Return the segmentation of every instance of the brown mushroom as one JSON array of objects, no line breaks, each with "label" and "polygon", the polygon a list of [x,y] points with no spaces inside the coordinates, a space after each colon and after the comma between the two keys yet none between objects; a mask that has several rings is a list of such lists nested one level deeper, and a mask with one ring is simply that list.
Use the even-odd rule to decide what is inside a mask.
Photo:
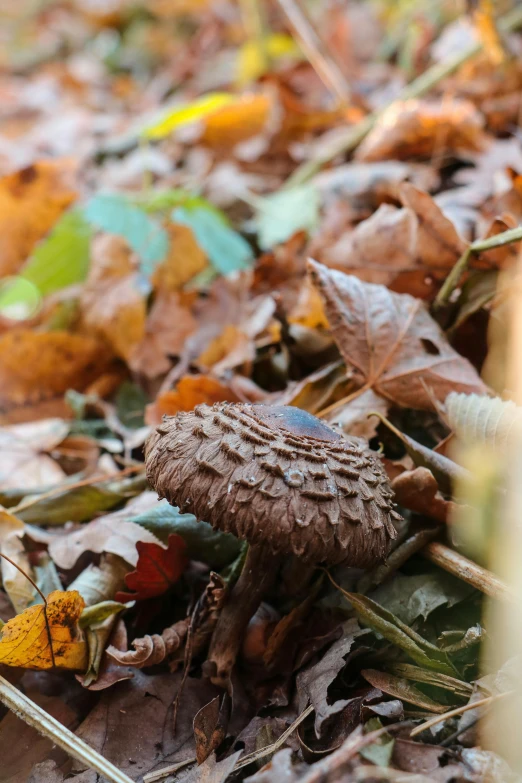
[{"label": "brown mushroom", "polygon": [[282,556],[296,555],[306,563],[334,565],[341,563],[367,568],[383,560],[396,533],[392,519],[400,519],[391,502],[392,493],[380,459],[357,439],[345,439],[311,414],[294,407],[220,403],[213,406],[199,405],[193,411],[166,418],[149,437],[146,448],[147,475],[152,486],[171,503],[220,529],[247,540],[250,546],[242,572],[220,616],[211,642],[207,670],[216,684],[227,685],[246,626],[275,579]]}]

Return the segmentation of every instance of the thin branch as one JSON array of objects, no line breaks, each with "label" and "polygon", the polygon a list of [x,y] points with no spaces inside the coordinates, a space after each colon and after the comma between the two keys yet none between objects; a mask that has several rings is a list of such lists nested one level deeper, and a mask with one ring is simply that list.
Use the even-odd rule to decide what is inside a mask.
[{"label": "thin branch", "polygon": [[483,252],[503,246],[522,239],[522,227],[517,227],[484,239],[475,241],[468,247],[457,261],[449,273],[434,302],[434,308],[437,309],[446,304],[452,292],[457,285],[461,277],[468,265],[472,254]]},{"label": "thin branch", "polygon": [[437,716],[414,728],[410,733],[410,738],[415,736],[441,722],[476,708],[484,706],[509,695],[513,695],[514,691],[509,691],[503,693],[481,699],[451,710],[443,714]]},{"label": "thin branch", "polygon": [[287,739],[314,709],[313,705],[309,705],[296,719],[286,731],[273,743],[249,754],[241,759],[235,766],[234,771],[235,771],[258,760],[274,753],[285,743]]},{"label": "thin branch", "polygon": [[298,0],[278,0],[279,5],[285,14],[309,61],[318,75],[325,85],[336,97],[341,105],[346,105],[350,102],[351,91],[348,83],[338,64],[334,59],[326,44],[316,29]]},{"label": "thin branch", "polygon": [[63,749],[72,757],[85,764],[87,768],[95,770],[110,783],[134,783],[129,777],[93,749],[26,696],[0,675],[0,701],[8,707],[14,714],[41,734]]},{"label": "thin branch", "polygon": [[443,544],[439,542],[431,542],[419,551],[425,557],[433,563],[474,587],[481,592],[493,598],[510,601],[514,600],[514,595],[507,585],[494,574]]},{"label": "thin branch", "polygon": [[[463,64],[480,52],[482,48],[482,43],[477,41],[456,54],[439,63],[433,65],[403,89],[398,98],[385,106],[377,112],[371,113],[359,123],[347,131],[346,135],[329,145],[328,150],[315,158],[304,163],[295,170],[285,184],[286,188],[302,184],[312,177],[327,163],[340,154],[346,154],[354,150],[372,129],[391,105],[413,98],[420,97],[425,94],[445,78],[453,73]],[[501,18],[498,24],[500,31],[509,32],[522,25],[522,6],[519,5]]]},{"label": "thin branch", "polygon": [[166,777],[175,773],[186,766],[196,763],[197,759],[195,758],[189,758],[183,761],[177,762],[154,772],[146,774],[143,778],[143,783],[156,783]]}]

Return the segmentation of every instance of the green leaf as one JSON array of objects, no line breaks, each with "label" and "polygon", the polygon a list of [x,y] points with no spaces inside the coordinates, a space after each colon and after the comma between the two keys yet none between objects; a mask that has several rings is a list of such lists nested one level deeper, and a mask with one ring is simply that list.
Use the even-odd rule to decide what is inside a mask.
[{"label": "green leaf", "polygon": [[317,224],[319,217],[319,193],[313,185],[304,185],[299,187],[281,191],[262,199],[257,200],[256,219],[259,245],[264,250],[269,250],[274,246],[287,240],[295,233],[300,230],[312,230]]},{"label": "green leaf", "polygon": [[419,689],[409,683],[407,679],[395,676],[391,674],[372,669],[363,669],[361,672],[362,676],[373,686],[394,697],[425,710],[441,714],[447,711],[448,707],[430,698]]},{"label": "green leaf", "polygon": [[413,575],[396,574],[393,580],[377,588],[372,594],[372,598],[379,604],[391,612],[403,622],[410,626],[419,617],[426,619],[431,612],[443,605],[450,607],[465,599],[473,593],[474,588],[442,570],[438,569],[431,572]]},{"label": "green leaf", "polygon": [[166,256],[169,246],[168,235],[159,222],[148,216],[146,212],[130,202],[123,197],[115,194],[102,194],[92,198],[84,208],[84,214],[87,221],[98,228],[110,233],[122,236],[139,257],[142,264],[142,271],[147,275],[151,274],[155,266]]},{"label": "green leaf", "polygon": [[119,388],[115,399],[117,416],[121,423],[130,429],[137,429],[144,426],[144,408],[148,401],[147,395],[144,392],[138,385],[129,381],[124,381]]},{"label": "green leaf", "polygon": [[89,266],[91,229],[80,210],[75,209],[66,213],[59,219],[49,237],[39,244],[21,271],[21,276],[33,284],[40,292],[44,296],[85,280]]},{"label": "green leaf", "polygon": [[79,623],[81,628],[94,627],[104,622],[107,618],[119,613],[130,606],[134,605],[134,601],[126,604],[119,602],[108,600],[85,608],[82,613]]},{"label": "green leaf", "polygon": [[92,519],[95,514],[111,509],[126,497],[123,493],[116,492],[97,486],[84,486],[74,488],[40,500],[34,497],[35,503],[17,512],[17,516],[28,524],[56,526],[62,525],[69,521],[76,522],[82,522]]},{"label": "green leaf", "polygon": [[390,612],[367,597],[360,594],[343,591],[344,596],[350,601],[360,620],[408,654],[413,660],[426,669],[431,669],[451,676],[457,673],[448,656],[438,648],[426,640],[402,622]]},{"label": "green leaf", "polygon": [[213,266],[221,273],[225,275],[235,271],[248,268],[253,257],[252,250],[248,242],[229,226],[224,217],[214,209],[201,206],[191,207],[177,207],[172,213],[172,221],[183,224],[191,228],[199,245],[206,253]]},{"label": "green leaf", "polygon": [[214,569],[220,569],[231,562],[239,553],[241,545],[240,541],[232,535],[216,531],[207,523],[197,521],[196,517],[191,514],[182,514],[177,507],[172,506],[165,500],[163,500],[151,510],[129,520],[135,523],[141,525],[166,543],[170,534],[175,533],[181,536],[185,541],[189,558],[203,561]]}]

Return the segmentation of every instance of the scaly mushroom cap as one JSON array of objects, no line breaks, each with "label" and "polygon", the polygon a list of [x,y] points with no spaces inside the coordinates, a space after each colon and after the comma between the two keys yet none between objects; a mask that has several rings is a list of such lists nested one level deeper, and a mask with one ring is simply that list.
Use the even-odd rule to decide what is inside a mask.
[{"label": "scaly mushroom cap", "polygon": [[393,509],[392,492],[380,460],[357,439],[346,440],[309,413],[294,407],[219,403],[213,406],[199,405],[193,411],[166,418],[149,437],[146,447],[147,477],[160,496],[215,527],[255,544],[266,544],[276,553],[295,554],[309,562],[335,564],[343,562],[354,566],[370,567],[384,558],[396,533],[392,520],[401,518]]}]

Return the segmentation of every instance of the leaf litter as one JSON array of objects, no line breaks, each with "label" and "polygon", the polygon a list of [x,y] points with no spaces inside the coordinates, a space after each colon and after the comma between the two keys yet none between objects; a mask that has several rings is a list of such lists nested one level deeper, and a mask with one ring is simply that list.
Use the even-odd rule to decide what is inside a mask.
[{"label": "leaf litter", "polygon": [[[32,3],[24,0],[8,12],[0,78],[4,106],[0,120],[0,509],[0,659],[2,674],[132,780],[306,782],[344,780],[516,780],[504,758],[480,747],[477,719],[513,686],[483,658],[483,639],[489,632],[483,594],[509,595],[485,565],[493,534],[483,508],[472,509],[478,532],[472,544],[456,523],[479,497],[460,450],[445,451],[449,440],[502,454],[515,431],[520,412],[492,371],[500,361],[489,345],[502,331],[510,304],[510,277],[521,247],[522,151],[517,127],[520,111],[520,13],[495,20],[487,2],[461,16],[441,3],[414,12],[384,3],[326,3],[311,23],[300,4],[212,2]],[[248,555],[244,542],[158,497],[145,478],[145,438],[168,417],[192,414],[201,405],[242,405],[295,406],[326,421],[338,438],[360,438],[382,457],[401,517],[392,553],[366,572],[341,564],[325,573],[292,557],[272,559],[273,583],[233,646],[240,649],[224,690],[214,684],[207,657]],[[101,778],[9,712],[1,711],[2,780],[95,783]],[[227,440],[231,460],[243,458]],[[424,720],[439,721],[423,733]]]}]

